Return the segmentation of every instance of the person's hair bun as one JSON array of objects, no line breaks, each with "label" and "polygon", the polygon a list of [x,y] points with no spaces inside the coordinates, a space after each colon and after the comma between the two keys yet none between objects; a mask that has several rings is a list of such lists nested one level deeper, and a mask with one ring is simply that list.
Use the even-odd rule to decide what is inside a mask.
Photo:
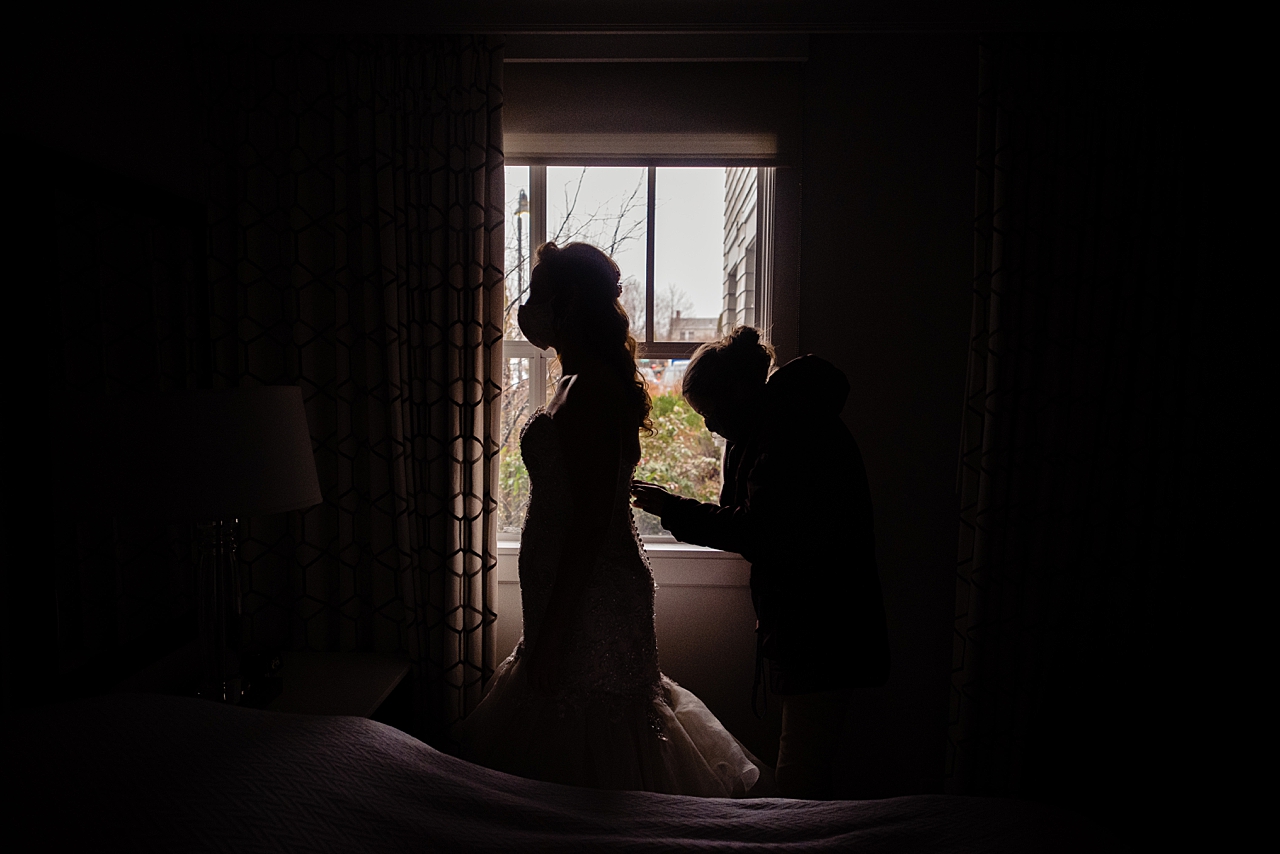
[{"label": "person's hair bun", "polygon": [[682,393],[687,398],[705,401],[713,400],[727,386],[744,381],[764,385],[775,355],[768,344],[762,343],[759,330],[749,326],[738,326],[721,339],[703,344],[693,355],[685,370],[682,381]]}]

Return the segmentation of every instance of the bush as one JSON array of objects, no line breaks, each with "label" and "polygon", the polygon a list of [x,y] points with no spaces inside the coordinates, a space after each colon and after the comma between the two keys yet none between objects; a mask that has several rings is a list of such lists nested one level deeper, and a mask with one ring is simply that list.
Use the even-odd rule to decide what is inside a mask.
[{"label": "bush", "polygon": [[[654,396],[651,415],[655,431],[652,436],[641,435],[641,458],[634,477],[660,485],[674,493],[706,502],[715,502],[718,498],[721,480],[721,446],[706,428],[701,417],[676,392]],[[499,452],[499,531],[517,534],[522,527],[529,497],[529,477],[518,448],[518,431],[514,431],[511,439]],[[657,517],[634,510],[638,529],[642,535],[666,534]]]},{"label": "bush", "polygon": [[[682,397],[673,392],[653,397],[652,416],[655,432],[652,436],[641,436],[642,456],[635,475],[636,479],[655,483],[676,494],[706,502],[715,502],[718,498],[721,482],[721,447],[705,426],[703,420]],[[666,534],[656,517],[636,511],[637,526],[642,534]]]}]

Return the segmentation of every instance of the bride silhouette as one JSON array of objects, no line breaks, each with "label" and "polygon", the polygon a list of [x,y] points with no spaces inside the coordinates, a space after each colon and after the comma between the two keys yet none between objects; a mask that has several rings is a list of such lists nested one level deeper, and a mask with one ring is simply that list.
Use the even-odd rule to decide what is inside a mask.
[{"label": "bride silhouette", "polygon": [[649,396],[635,363],[637,346],[621,303],[618,267],[607,255],[586,243],[540,247],[528,299],[517,319],[528,341],[557,351],[563,375],[551,403],[531,416],[521,435],[521,450],[532,486],[519,557],[524,637],[495,673],[484,701],[454,730],[465,757],[479,764],[525,777],[578,786],[718,797],[757,795],[770,785],[771,773],[729,733],[699,699],[660,673],[655,633],[653,577],[631,515],[629,485],[640,455],[639,430],[651,429]]}]

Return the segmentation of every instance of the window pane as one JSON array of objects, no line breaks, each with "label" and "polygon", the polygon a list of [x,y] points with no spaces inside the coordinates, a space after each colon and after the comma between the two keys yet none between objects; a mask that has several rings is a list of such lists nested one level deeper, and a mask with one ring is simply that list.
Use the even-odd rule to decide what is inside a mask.
[{"label": "window pane", "polygon": [[547,167],[547,239],[561,245],[577,241],[591,243],[613,257],[622,273],[623,302],[631,319],[632,331],[643,342],[646,272],[647,169],[643,167]]},{"label": "window pane", "polygon": [[558,358],[544,358],[541,363],[546,374],[545,392],[544,399],[541,405],[545,406],[549,405],[556,392],[556,388],[562,376],[561,366]]},{"label": "window pane", "polygon": [[[499,534],[505,539],[518,539],[529,500],[529,478],[523,462],[519,444],[520,434],[528,420],[539,408],[549,403],[560,376],[559,362],[541,355],[509,355],[502,360],[504,365],[499,462]],[[508,344],[509,348],[526,353],[539,353],[530,344]]]},{"label": "window pane", "polygon": [[[702,501],[716,502],[719,496],[723,440],[706,430],[703,420],[680,395],[681,382],[688,360],[641,359],[638,366],[650,385],[654,436],[641,435],[642,455],[635,477],[663,485],[672,492]],[[499,534],[505,539],[519,539],[529,499],[529,477],[520,453],[519,434],[532,414],[552,396],[560,375],[558,362],[544,357],[505,357],[504,365],[499,464]],[[644,536],[667,536],[658,518],[635,510],[637,530]],[[546,371],[545,399],[530,400],[539,385],[535,372]]]},{"label": "window pane", "polygon": [[519,306],[524,303],[528,283],[530,251],[529,240],[529,207],[530,171],[528,166],[506,166],[505,171],[506,238],[505,257],[506,285],[506,309],[504,315],[504,337],[513,340],[524,340],[515,320]]},{"label": "window pane", "polygon": [[[688,361],[644,359],[639,361],[641,372],[649,383],[653,406],[651,412],[655,433],[647,437],[641,433],[642,457],[635,475],[637,479],[656,483],[679,495],[707,502],[717,502],[721,483],[721,463],[724,441],[706,430],[703,420],[680,395],[681,380]],[[656,517],[635,509],[636,526],[642,535],[654,536],[667,534]]]},{"label": "window pane", "polygon": [[[664,168],[657,168],[655,222],[655,341],[708,341],[719,337],[725,290],[724,286],[729,234],[726,217],[726,168]],[[754,204],[752,200],[752,223],[754,227]]]}]

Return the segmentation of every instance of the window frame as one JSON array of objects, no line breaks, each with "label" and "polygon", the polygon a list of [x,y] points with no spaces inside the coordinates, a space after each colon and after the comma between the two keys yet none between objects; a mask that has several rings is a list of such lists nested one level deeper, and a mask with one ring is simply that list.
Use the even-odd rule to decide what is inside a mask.
[{"label": "window frame", "polygon": [[[643,336],[638,336],[638,359],[688,359],[705,342],[655,341],[655,289],[656,185],[657,169],[661,167],[678,168],[678,164],[637,161],[633,162],[611,159],[605,162],[594,162],[593,158],[585,157],[566,165],[589,168],[626,166],[647,168],[646,227],[645,326]],[[540,159],[513,158],[506,161],[508,166],[529,168],[529,256],[547,240],[547,197],[546,171],[549,165],[563,165],[558,162],[550,163]],[[546,359],[550,354],[525,341],[504,338],[504,356]],[[759,303],[761,291],[768,292],[768,284],[762,281],[757,265],[756,298]],[[756,166],[757,187],[772,168]],[[757,242],[759,242],[760,214],[758,208],[761,202],[757,189]],[[728,161],[724,164],[697,163],[696,166],[721,165],[728,168],[739,165]],[[768,338],[762,328],[762,337]]]},{"label": "window frame", "polygon": [[[770,206],[774,205],[777,168],[770,164],[735,162],[735,158],[727,157],[721,162],[709,162],[702,158],[689,162],[666,158],[629,158],[580,156],[508,157],[505,166],[529,168],[529,248],[528,257],[531,270],[533,253],[547,240],[547,166],[598,167],[645,167],[647,172],[646,226],[645,325],[643,337],[639,336],[637,359],[689,359],[705,341],[655,341],[655,307],[656,181],[658,168],[690,166],[750,167],[756,170],[756,221],[754,287],[754,324],[765,342],[770,342],[773,294],[772,267],[775,213]],[[525,358],[530,360],[530,400],[544,401],[548,398],[547,380],[554,351],[537,347],[527,340],[504,338],[502,342],[502,358]],[[674,536],[646,534],[641,539],[647,544],[678,545]],[[505,549],[518,548],[518,539],[499,533],[499,539]],[[709,551],[696,546],[689,546],[690,550]]]}]

